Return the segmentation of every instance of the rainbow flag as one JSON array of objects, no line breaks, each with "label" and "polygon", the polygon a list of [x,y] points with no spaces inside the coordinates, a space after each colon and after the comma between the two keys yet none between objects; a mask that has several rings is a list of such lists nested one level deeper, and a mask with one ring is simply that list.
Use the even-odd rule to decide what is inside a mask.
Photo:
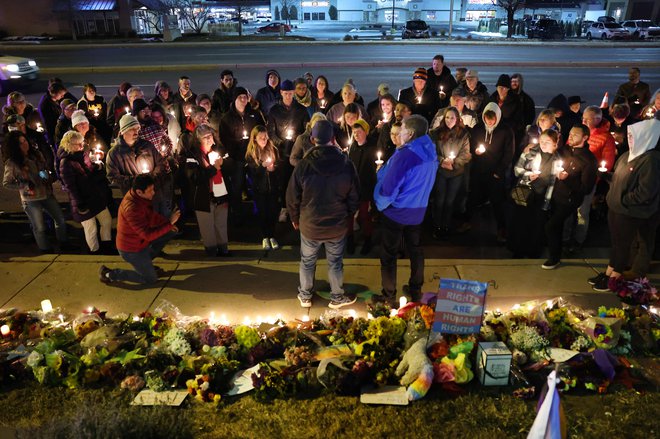
[{"label": "rainbow flag", "polygon": [[552,371],[548,376],[547,381],[547,391],[541,395],[537,409],[537,415],[530,431],[527,437],[529,439],[566,439],[566,425],[565,418],[556,386],[557,382],[556,371]]}]

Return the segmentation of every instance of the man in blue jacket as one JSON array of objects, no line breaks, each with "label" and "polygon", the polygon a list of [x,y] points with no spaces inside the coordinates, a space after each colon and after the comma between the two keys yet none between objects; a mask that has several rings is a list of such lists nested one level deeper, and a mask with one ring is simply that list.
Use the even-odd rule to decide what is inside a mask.
[{"label": "man in blue jacket", "polygon": [[374,199],[377,207],[381,214],[382,235],[381,244],[381,262],[382,296],[374,299],[394,305],[396,300],[397,253],[402,237],[410,254],[411,274],[408,286],[409,300],[418,301],[421,297],[421,290],[424,278],[424,259],[423,250],[420,244],[421,226],[426,210],[430,193],[433,187],[438,163],[435,145],[427,134],[429,124],[423,116],[413,115],[403,120],[400,135],[403,144],[377,173],[377,184],[374,191]]}]

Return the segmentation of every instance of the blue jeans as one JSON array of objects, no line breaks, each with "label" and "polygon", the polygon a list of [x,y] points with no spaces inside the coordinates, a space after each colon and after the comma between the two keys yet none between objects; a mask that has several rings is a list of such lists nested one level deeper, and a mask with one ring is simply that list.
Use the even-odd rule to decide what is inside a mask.
[{"label": "blue jeans", "polygon": [[442,172],[438,172],[436,178],[433,199],[434,204],[433,209],[433,221],[436,228],[449,228],[454,208],[454,202],[463,182],[463,176],[448,177],[443,175]]},{"label": "blue jeans", "polygon": [[117,250],[124,260],[133,266],[134,270],[115,269],[110,271],[110,279],[114,281],[127,281],[142,284],[149,284],[157,282],[158,278],[151,260],[158,255],[167,243],[176,235],[173,231],[168,233],[153,241],[141,251],[137,252],[127,252],[120,250]]},{"label": "blue jeans", "polygon": [[23,201],[22,204],[25,212],[29,219],[33,233],[39,249],[45,251],[51,248],[50,244],[46,235],[46,225],[44,219],[43,211],[48,212],[55,224],[55,230],[57,239],[59,243],[63,243],[67,242],[67,236],[66,223],[61,209],[56,199],[52,195],[44,200],[32,201]]},{"label": "blue jeans", "polygon": [[328,279],[331,289],[331,300],[337,300],[344,296],[343,283],[343,256],[346,239],[346,235],[334,241],[318,241],[305,238],[301,232],[301,260],[299,272],[300,282],[298,297],[302,299],[311,299],[314,293],[314,282],[317,258],[321,245],[325,245],[325,249],[328,266]]}]

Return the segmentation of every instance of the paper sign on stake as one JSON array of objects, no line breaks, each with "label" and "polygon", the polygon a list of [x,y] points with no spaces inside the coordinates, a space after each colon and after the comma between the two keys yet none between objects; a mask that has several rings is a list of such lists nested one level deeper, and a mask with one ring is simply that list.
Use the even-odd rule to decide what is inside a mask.
[{"label": "paper sign on stake", "polygon": [[451,279],[441,279],[438,292],[433,327],[434,332],[449,334],[470,334],[479,333],[481,327],[488,284],[482,282]]},{"label": "paper sign on stake", "polygon": [[188,395],[188,391],[168,391],[158,392],[148,389],[140,392],[131,404],[132,405],[154,406],[157,405],[180,406]]},{"label": "paper sign on stake", "polygon": [[384,386],[367,390],[363,388],[360,398],[360,402],[364,404],[375,404],[398,405],[408,405],[409,403],[408,397],[406,391],[406,387],[402,386]]}]

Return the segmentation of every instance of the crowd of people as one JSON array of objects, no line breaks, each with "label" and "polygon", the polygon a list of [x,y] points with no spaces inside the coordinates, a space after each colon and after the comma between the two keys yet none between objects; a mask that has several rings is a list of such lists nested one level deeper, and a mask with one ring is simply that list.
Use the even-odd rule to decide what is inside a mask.
[{"label": "crowd of people", "polygon": [[[92,83],[84,84],[82,98],[74,97],[59,78],[52,78],[36,109],[18,92],[9,93],[3,110],[4,187],[18,190],[40,251],[53,252],[44,212],[52,219],[60,252],[68,246],[66,221],[51,187],[58,180],[70,198],[72,220],[81,223],[90,253],[119,253],[135,271],[101,269],[101,281],[156,282],[159,273],[150,261],[178,231],[177,222],[195,217],[205,252],[211,256],[230,257],[228,224],[242,224],[256,214],[264,250],[277,250],[276,223],[289,221],[301,234],[300,299],[301,307],[311,306],[317,251],[324,244],[329,264],[332,308],[354,303],[342,290],[343,253],[353,254],[361,237],[360,253],[367,256],[375,245],[374,228],[379,226],[383,301],[392,302],[396,299],[396,262],[403,252],[410,254],[411,274],[405,293],[413,300],[419,297],[423,281],[424,259],[420,241],[422,223],[427,220],[437,241],[469,231],[477,209],[491,208],[497,225],[492,237],[510,249],[514,258],[539,258],[547,245],[549,256],[542,269],[558,268],[564,246],[573,252],[586,242],[592,205],[606,202],[613,251],[607,271],[590,280],[596,290],[605,291],[610,277],[646,275],[648,271],[660,215],[660,155],[657,151],[660,128],[660,88],[653,95],[635,67],[610,102],[585,107],[581,97],[557,94],[537,116],[533,98],[525,92],[522,74],[500,75],[491,94],[476,70],[457,68],[453,74],[438,54],[429,67],[414,69],[411,86],[394,95],[386,82],[378,85],[375,99],[367,102],[350,78],[333,94],[326,76],[309,74],[284,80],[276,70],[267,70],[263,87],[253,92],[238,85],[232,70],[221,71],[218,88],[211,94],[194,94],[190,77],[181,76],[175,87],[158,80],[151,95],[125,81],[107,103]],[[112,242],[112,214],[118,215],[116,244]],[[124,196],[118,208],[112,196],[113,187]]]}]

